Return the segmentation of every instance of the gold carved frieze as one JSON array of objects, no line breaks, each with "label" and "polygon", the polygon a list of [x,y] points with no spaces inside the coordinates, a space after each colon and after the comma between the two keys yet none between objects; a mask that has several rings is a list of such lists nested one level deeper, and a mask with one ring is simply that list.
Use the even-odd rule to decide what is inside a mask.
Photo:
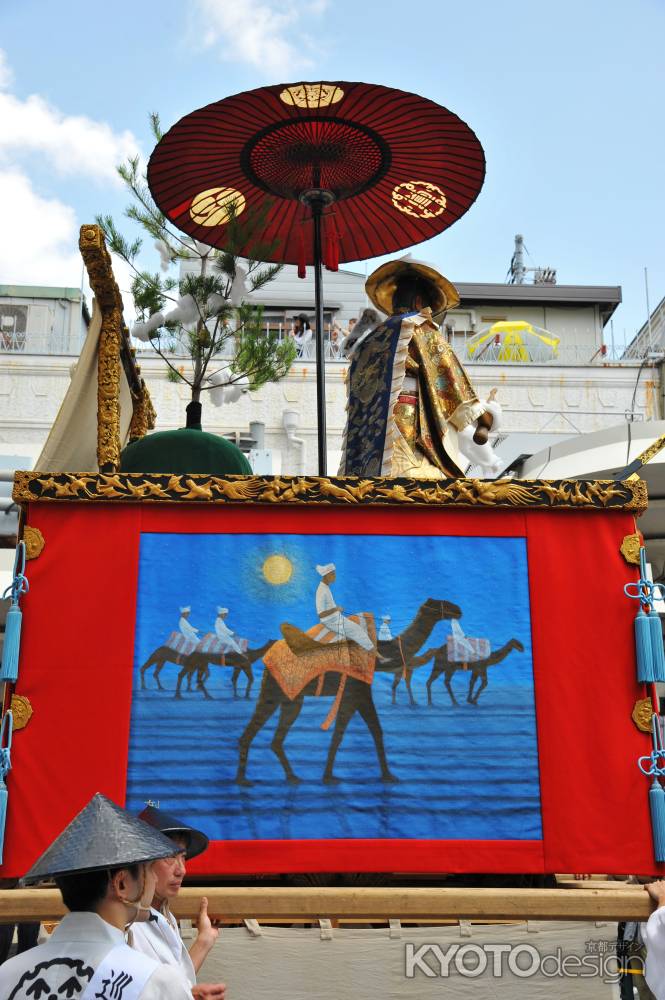
[{"label": "gold carved frieze", "polygon": [[18,503],[64,500],[130,502],[247,503],[272,505],[279,504],[322,504],[342,506],[373,505],[463,507],[467,508],[548,509],[588,510],[619,509],[641,514],[647,507],[647,491],[644,481],[532,481],[459,479],[431,481],[413,479],[292,477],[288,476],[227,476],[124,473],[101,474],[16,472],[12,498]]}]

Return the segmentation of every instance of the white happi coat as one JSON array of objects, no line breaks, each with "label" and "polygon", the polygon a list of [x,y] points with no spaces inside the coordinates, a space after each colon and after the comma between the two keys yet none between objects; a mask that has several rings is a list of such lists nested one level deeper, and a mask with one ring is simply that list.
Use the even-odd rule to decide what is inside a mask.
[{"label": "white happi coat", "polygon": [[[337,606],[329,586],[322,581],[318,586],[316,593],[316,609],[320,621],[325,627],[327,631],[340,638],[354,641],[364,649],[370,651],[374,649],[374,645],[367,632],[361,625],[342,615],[340,611],[336,610]],[[322,632],[317,638],[319,642],[325,637],[326,633]]]},{"label": "white happi coat", "polygon": [[645,976],[647,984],[657,1000],[665,1000],[665,907],[661,906],[651,914],[647,923],[640,925],[641,934],[647,949]]},{"label": "white happi coat", "polygon": [[132,947],[153,959],[177,969],[190,988],[196,984],[196,973],[188,952],[180,935],[177,923],[170,912],[162,913],[151,907],[149,921],[132,925],[129,941]]},{"label": "white happi coat", "polygon": [[232,650],[242,655],[242,651],[235,640],[233,632],[227,626],[222,616],[218,616],[215,622],[215,631],[217,636],[224,645],[226,650]]},{"label": "white happi coat", "polygon": [[199,641],[198,636],[198,629],[192,626],[184,616],[181,616],[179,623],[179,628],[182,635],[187,639],[197,642]]},{"label": "white happi coat", "polygon": [[[105,921],[94,912],[68,913],[46,942],[19,955],[0,965],[0,996],[5,1000],[32,1000],[36,997],[54,996],[77,1000],[83,996],[97,968],[114,948],[121,946],[117,954],[128,953],[127,963],[136,962],[136,957],[124,940],[124,933]],[[192,1000],[191,993],[181,974],[174,969],[155,961],[154,969],[138,994],[139,1000]],[[136,993],[123,975],[122,967],[116,962],[113,972],[126,982],[125,989],[117,988],[118,998],[135,997]]]}]

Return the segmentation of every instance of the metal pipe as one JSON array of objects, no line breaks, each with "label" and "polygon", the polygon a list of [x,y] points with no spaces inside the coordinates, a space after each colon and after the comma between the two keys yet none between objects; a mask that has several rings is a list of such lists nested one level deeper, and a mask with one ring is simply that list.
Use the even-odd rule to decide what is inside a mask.
[{"label": "metal pipe", "polygon": [[324,342],[323,317],[322,261],[321,230],[321,221],[323,202],[314,198],[311,202],[313,222],[315,289],[315,323],[317,408],[318,464],[319,476],[325,477],[327,473],[326,422]]}]

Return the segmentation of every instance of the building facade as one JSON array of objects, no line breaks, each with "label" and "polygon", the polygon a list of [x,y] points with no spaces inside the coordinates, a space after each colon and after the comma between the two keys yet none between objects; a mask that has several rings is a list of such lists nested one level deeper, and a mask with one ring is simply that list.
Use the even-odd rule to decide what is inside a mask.
[{"label": "building facade", "polygon": [[[519,454],[533,454],[545,446],[630,419],[655,420],[664,416],[661,367],[636,358],[611,359],[604,337],[605,326],[622,297],[619,287],[484,284],[458,282],[461,305],[446,316],[444,330],[466,367],[481,399],[495,386],[504,412],[502,427],[494,434],[494,446],[507,467]],[[69,325],[32,327],[28,311],[23,338],[18,319],[0,349],[0,451],[8,465],[36,458],[56,415],[70,379],[87,314],[72,293]],[[261,425],[262,472],[316,473],[316,384],[314,359],[302,356],[282,381],[245,395],[237,402],[216,408],[203,397],[205,429],[234,436],[249,446],[249,424]],[[348,271],[324,274],[324,292],[327,323],[326,401],[329,473],[337,470],[345,418],[347,361],[329,349],[332,325],[344,327],[366,307],[365,274]],[[499,361],[490,351],[471,362],[466,354],[469,338],[498,321],[527,321],[561,338],[558,356],[544,363]],[[253,299],[264,304],[266,322],[286,334],[292,317],[301,312],[314,317],[313,274],[300,281],[294,267],[288,267]],[[145,344],[137,354],[158,414],[158,430],[183,426],[189,387],[168,380],[164,362]],[[0,297],[2,315],[16,317],[15,307],[62,309],[59,289],[51,295]],[[175,360],[186,371],[187,358]]]}]

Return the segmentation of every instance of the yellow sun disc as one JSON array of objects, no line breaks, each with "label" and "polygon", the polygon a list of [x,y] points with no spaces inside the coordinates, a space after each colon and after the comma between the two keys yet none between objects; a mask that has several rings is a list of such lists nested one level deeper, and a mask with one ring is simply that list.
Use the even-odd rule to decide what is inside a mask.
[{"label": "yellow sun disc", "polygon": [[238,190],[231,188],[214,188],[201,192],[195,196],[190,207],[190,216],[195,223],[205,226],[216,226],[225,224],[230,219],[232,212],[236,216],[240,215],[247,205],[244,195]]},{"label": "yellow sun disc", "polygon": [[266,558],[262,568],[265,579],[270,583],[276,585],[281,585],[286,583],[290,580],[293,573],[293,566],[290,560],[286,557],[282,555],[273,555]]}]

